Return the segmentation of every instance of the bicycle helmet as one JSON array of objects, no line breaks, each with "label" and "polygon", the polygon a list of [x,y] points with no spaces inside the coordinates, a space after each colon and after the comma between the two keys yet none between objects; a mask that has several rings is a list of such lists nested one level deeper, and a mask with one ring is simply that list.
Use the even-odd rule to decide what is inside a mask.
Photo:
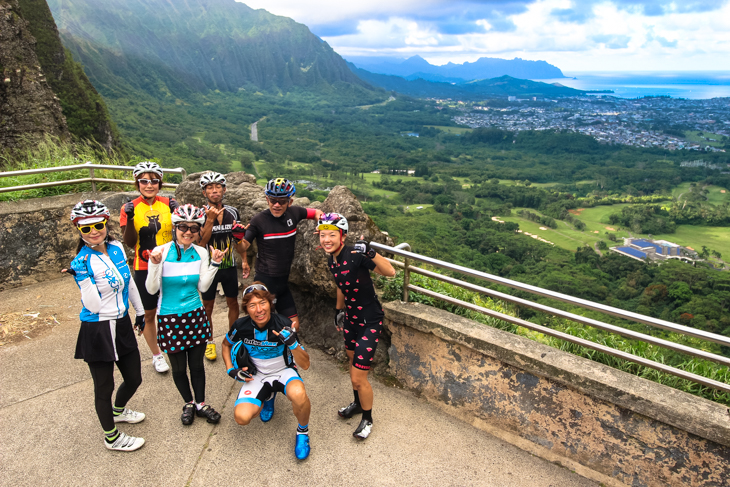
[{"label": "bicycle helmet", "polygon": [[205,209],[196,207],[191,204],[184,204],[175,209],[171,217],[173,225],[185,222],[197,223],[202,226],[205,223]]},{"label": "bicycle helmet", "polygon": [[295,194],[296,190],[294,184],[288,180],[284,178],[277,178],[275,179],[271,179],[267,184],[265,191],[265,195],[271,197],[287,197],[291,198]]},{"label": "bicycle helmet", "polygon": [[200,179],[200,185],[201,189],[205,189],[206,186],[213,183],[222,185],[224,188],[226,185],[226,181],[225,177],[221,174],[216,172],[209,172],[202,175]]},{"label": "bicycle helmet", "polygon": [[231,349],[231,360],[233,368],[237,369],[244,367],[248,367],[248,371],[251,375],[255,375],[257,373],[257,369],[253,363],[246,347],[242,341],[237,341]]},{"label": "bicycle helmet", "polygon": [[103,204],[96,200],[86,200],[76,204],[71,211],[70,219],[75,225],[93,224],[110,218],[110,213],[107,207]]},{"label": "bicycle helmet", "polygon": [[139,163],[135,166],[133,171],[133,175],[135,179],[139,178],[143,174],[148,173],[152,173],[158,175],[161,179],[163,176],[163,172],[161,167],[157,163],[149,161],[144,161]]},{"label": "bicycle helmet", "polygon": [[317,223],[316,230],[340,230],[343,236],[347,235],[349,228],[346,218],[340,214],[332,212],[334,213],[328,213],[322,214]]}]

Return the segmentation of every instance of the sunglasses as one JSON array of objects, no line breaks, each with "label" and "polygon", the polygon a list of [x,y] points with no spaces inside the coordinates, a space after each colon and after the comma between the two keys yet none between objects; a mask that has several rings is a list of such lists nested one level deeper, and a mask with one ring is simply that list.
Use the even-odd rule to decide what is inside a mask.
[{"label": "sunglasses", "polygon": [[179,224],[180,225],[176,225],[176,229],[182,232],[183,234],[188,232],[189,231],[194,234],[199,233],[200,229],[200,227],[196,225],[191,226]]},{"label": "sunglasses", "polygon": [[290,201],[290,199],[288,198],[268,198],[268,199],[272,206],[278,205],[283,207],[283,206],[287,205]]},{"label": "sunglasses", "polygon": [[242,293],[242,297],[256,290],[268,292],[268,290],[265,285],[259,284],[253,284],[244,289]]},{"label": "sunglasses", "polygon": [[162,181],[159,179],[150,179],[143,178],[136,180],[138,181],[140,185],[147,185],[154,184],[152,185],[157,185]]},{"label": "sunglasses", "polygon": [[78,229],[82,234],[89,234],[93,229],[99,231],[103,230],[105,228],[106,224],[106,220],[102,221],[94,224],[88,225],[79,226]]}]

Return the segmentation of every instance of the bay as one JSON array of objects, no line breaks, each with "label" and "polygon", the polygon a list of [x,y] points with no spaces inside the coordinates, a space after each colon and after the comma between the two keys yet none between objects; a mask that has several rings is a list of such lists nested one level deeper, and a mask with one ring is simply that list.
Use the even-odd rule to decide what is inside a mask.
[{"label": "bay", "polygon": [[614,90],[613,96],[623,98],[638,98],[646,96],[668,96],[672,98],[703,99],[722,97],[730,97],[730,71],[714,71],[688,72],[565,72],[566,78],[535,80],[548,83],[558,83],[572,88],[584,90]]}]

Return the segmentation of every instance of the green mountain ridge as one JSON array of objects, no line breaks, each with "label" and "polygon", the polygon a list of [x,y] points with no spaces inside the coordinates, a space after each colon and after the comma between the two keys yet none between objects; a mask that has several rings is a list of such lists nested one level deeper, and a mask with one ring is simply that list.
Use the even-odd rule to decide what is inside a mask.
[{"label": "green mountain ridge", "polygon": [[344,60],[325,42],[310,32],[307,27],[288,18],[273,15],[263,10],[256,10],[233,0],[140,0],[95,2],[88,0],[50,0],[49,5],[58,24],[64,41],[85,66],[90,77],[99,89],[112,97],[120,87],[119,78],[157,98],[180,97],[192,92],[254,90],[288,91],[297,87],[322,88],[344,82],[366,89],[372,88],[349,70]]},{"label": "green mountain ridge", "polygon": [[548,97],[579,96],[588,92],[567,87],[561,85],[516,78],[506,75],[495,78],[471,81],[464,83],[452,83],[417,79],[411,80],[398,76],[373,73],[348,63],[351,70],[363,80],[373,85],[390,91],[394,91],[414,97],[455,98],[466,100],[479,100],[485,97],[506,96],[531,96]]}]

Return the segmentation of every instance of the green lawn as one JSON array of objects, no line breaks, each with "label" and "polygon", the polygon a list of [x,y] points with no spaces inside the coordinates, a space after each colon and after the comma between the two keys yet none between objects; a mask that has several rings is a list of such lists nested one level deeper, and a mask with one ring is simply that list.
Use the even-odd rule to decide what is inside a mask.
[{"label": "green lawn", "polygon": [[703,245],[710,249],[715,250],[721,253],[724,259],[730,259],[730,227],[711,227],[684,225],[678,225],[675,234],[654,235],[653,239],[662,239],[698,250],[701,250]]},{"label": "green lawn", "polygon": [[[720,141],[724,136],[707,132],[702,132],[703,136],[697,135],[701,132],[696,131],[685,131],[685,139],[690,142],[698,143],[703,145],[709,145],[715,147],[722,147],[724,144]],[[715,139],[715,141],[707,141],[704,137]]]},{"label": "green lawn", "polygon": [[471,132],[473,129],[465,127],[440,126],[430,125],[424,125],[424,127],[434,128],[450,134],[458,134],[463,135],[463,134]]},{"label": "green lawn", "polygon": [[730,192],[725,188],[720,187],[712,185],[707,187],[709,193],[707,196],[709,203],[715,205],[720,205],[726,202],[730,201],[728,198],[730,196]]}]

